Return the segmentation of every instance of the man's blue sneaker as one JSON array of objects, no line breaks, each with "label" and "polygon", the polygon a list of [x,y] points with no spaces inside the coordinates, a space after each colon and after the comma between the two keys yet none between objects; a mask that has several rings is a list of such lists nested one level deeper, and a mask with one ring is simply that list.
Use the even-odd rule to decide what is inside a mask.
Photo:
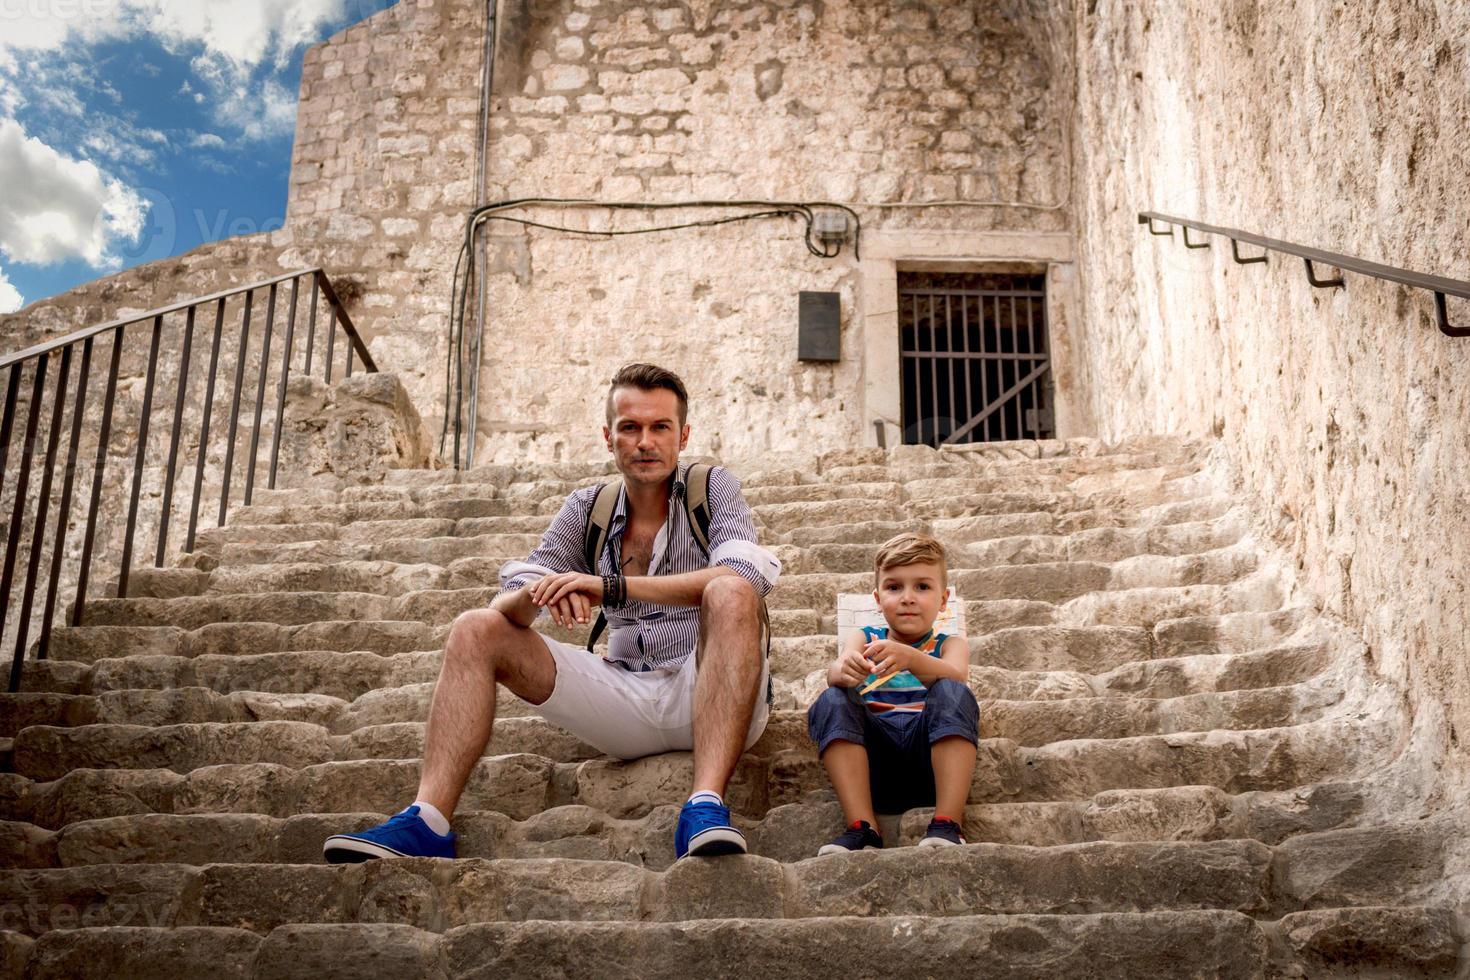
[{"label": "man's blue sneaker", "polygon": [[730,824],[729,807],[711,802],[686,802],[681,810],[676,830],[675,844],[676,858],[681,859],[687,856],[711,856],[747,853],[747,846],[743,834]]},{"label": "man's blue sneaker", "polygon": [[432,831],[419,815],[419,806],[413,805],[392,817],[383,824],[355,834],[334,835],[325,841],[323,852],[326,861],[333,864],[357,863],[376,858],[405,857],[428,857],[455,858],[455,833],[441,836]]}]

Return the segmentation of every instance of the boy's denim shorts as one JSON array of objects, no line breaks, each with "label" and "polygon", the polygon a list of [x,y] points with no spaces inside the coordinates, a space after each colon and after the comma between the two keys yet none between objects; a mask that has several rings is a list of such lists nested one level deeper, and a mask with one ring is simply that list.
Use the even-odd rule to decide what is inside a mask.
[{"label": "boy's denim shorts", "polygon": [[934,777],[930,756],[931,743],[945,737],[960,736],[976,744],[978,737],[978,703],[967,686],[957,681],[942,678],[928,687],[923,712],[872,712],[857,696],[855,688],[828,687],[808,709],[808,730],[820,753],[837,738],[862,745],[867,749],[874,811],[881,814],[897,814],[916,807],[935,805]]}]

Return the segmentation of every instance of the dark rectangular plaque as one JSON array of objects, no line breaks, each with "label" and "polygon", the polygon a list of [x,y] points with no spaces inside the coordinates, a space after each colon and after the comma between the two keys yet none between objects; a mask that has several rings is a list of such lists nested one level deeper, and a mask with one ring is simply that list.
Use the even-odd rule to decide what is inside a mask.
[{"label": "dark rectangular plaque", "polygon": [[799,296],[799,323],[798,356],[800,361],[840,361],[840,293],[834,292],[800,291]]}]

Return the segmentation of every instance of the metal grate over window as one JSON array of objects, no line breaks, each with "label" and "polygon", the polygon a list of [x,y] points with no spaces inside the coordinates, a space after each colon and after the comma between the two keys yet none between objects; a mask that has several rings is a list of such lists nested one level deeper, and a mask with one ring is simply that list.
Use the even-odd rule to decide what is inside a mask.
[{"label": "metal grate over window", "polygon": [[947,273],[907,272],[899,277],[899,305],[904,443],[933,445],[1052,437],[1054,429],[1044,273]]}]

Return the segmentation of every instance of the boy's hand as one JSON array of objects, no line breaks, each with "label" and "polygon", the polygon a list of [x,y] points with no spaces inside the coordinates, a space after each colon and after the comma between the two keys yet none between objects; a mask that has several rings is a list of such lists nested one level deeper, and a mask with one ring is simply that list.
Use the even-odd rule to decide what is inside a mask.
[{"label": "boy's hand", "polygon": [[846,651],[839,656],[835,666],[837,678],[840,683],[832,686],[855,687],[861,684],[871,671],[871,665],[861,651]]},{"label": "boy's hand", "polygon": [[870,663],[872,672],[879,677],[885,677],[896,671],[910,669],[914,657],[920,654],[911,647],[890,639],[878,639],[868,644],[864,651],[865,659]]}]

